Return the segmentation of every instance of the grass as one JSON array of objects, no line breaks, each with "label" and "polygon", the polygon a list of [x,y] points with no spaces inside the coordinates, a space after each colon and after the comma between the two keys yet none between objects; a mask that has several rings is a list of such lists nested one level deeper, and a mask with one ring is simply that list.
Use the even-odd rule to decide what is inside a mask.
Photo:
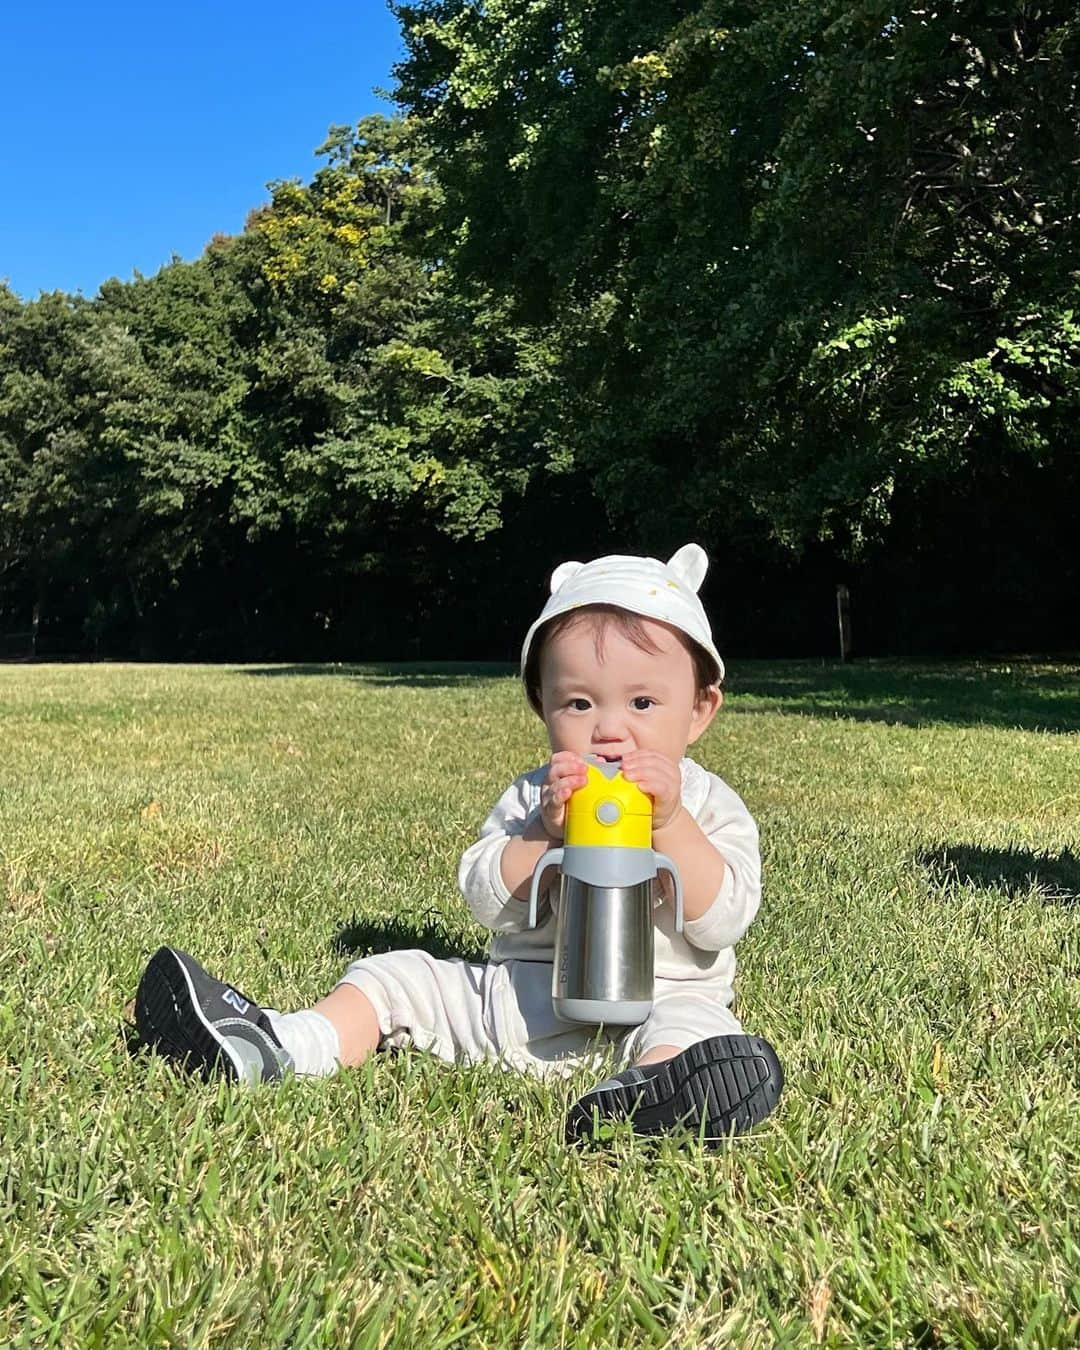
[{"label": "grass", "polygon": [[1080,1090],[1077,926],[1080,912],[1080,666],[746,664],[733,670],[727,705],[698,754],[744,796],[762,828],[767,898],[740,951],[738,1010],[745,1026],[776,1044],[789,1072],[782,1108],[763,1128],[716,1153],[676,1139],[643,1145],[621,1131],[608,1149],[577,1155],[558,1142],[565,1108],[591,1075],[548,1086],[485,1066],[450,1068],[418,1053],[376,1057],[357,1072],[250,1092],[190,1080],[131,1045],[130,1003],[143,962],[163,939],[188,948],[265,1004],[305,1006],[330,987],[351,953],[415,944],[474,956],[485,944],[454,892],[455,861],[505,782],[544,757],[541,729],[500,667],[237,668],[126,666],[0,667],[0,1121],[0,1342],[19,1346],[702,1346],[706,1345],[1065,1346],[1080,1340]]}]

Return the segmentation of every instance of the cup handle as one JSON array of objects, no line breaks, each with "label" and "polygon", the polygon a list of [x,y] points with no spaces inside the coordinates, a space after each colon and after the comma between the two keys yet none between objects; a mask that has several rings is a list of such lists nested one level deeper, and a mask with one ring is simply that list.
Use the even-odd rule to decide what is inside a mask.
[{"label": "cup handle", "polygon": [[529,902],[529,908],[527,928],[535,928],[537,921],[537,912],[538,890],[541,876],[549,867],[558,865],[562,861],[564,852],[563,848],[556,848],[543,854],[536,864],[531,880]]},{"label": "cup handle", "polygon": [[657,870],[665,870],[671,875],[675,890],[675,930],[676,934],[682,934],[684,929],[683,894],[680,877],[675,863],[667,856],[657,852],[655,856]]}]

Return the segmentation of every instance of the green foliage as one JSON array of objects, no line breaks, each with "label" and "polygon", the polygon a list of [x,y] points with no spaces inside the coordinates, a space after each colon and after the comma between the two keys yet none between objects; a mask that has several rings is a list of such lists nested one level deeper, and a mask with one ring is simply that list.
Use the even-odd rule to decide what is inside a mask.
[{"label": "green foliage", "polygon": [[438,198],[416,126],[372,117],[355,128],[335,127],[320,152],[330,158],[308,187],[293,183],[275,184],[270,205],[252,216],[245,239],[248,292],[258,293],[261,328],[253,393],[259,402],[264,454],[275,477],[274,502],[303,530],[350,546],[389,547],[386,525],[402,516],[427,518],[452,538],[480,537],[498,526],[503,495],[523,488],[529,472],[508,447],[520,389],[504,376],[499,348],[511,339],[487,321],[490,339],[478,341],[473,331],[484,321],[483,305],[455,300],[452,324],[440,276],[414,247]]},{"label": "green foliage", "polygon": [[[175,596],[197,613],[205,593],[238,597],[222,628],[289,604],[326,626],[391,579],[437,608],[452,578],[545,567],[582,539],[659,552],[695,536],[753,572],[818,548],[837,560],[939,548],[954,526],[947,503],[1029,484],[1013,515],[1030,538],[1046,527],[1045,501],[1068,501],[1077,479],[1080,26],[1072,3],[965,3],[934,10],[828,0],[799,4],[692,0],[418,0],[397,5],[408,55],[397,71],[405,117],[331,126],[311,182],[279,181],[237,237],[215,236],[200,259],[104,288],[92,302],[53,294],[25,304],[0,287],[0,625],[25,628],[28,611],[67,617],[65,648],[144,630]],[[1044,568],[1072,609],[1077,574],[1062,565],[1065,526],[1057,521]]]},{"label": "green foliage", "polygon": [[576,395],[573,451],[619,516],[658,536],[671,518],[708,535],[753,515],[790,546],[831,534],[853,547],[884,530],[896,488],[950,478],[964,463],[1031,453],[1047,463],[1075,451],[1077,335],[1071,317],[1076,286],[1080,28],[1072,3],[948,6],[935,11],[827,0],[809,4],[660,3],[611,6],[594,0],[435,0],[397,5],[410,54],[398,71],[402,104],[424,119],[446,195],[444,246],[458,267],[514,298],[520,314],[547,326],[561,375]]},{"label": "green foliage", "polygon": [[34,603],[80,609],[88,632],[109,612],[132,608],[141,619],[144,597],[179,582],[187,568],[269,539],[304,547],[314,567],[372,569],[424,529],[457,541],[480,538],[501,526],[504,498],[522,494],[536,458],[513,336],[496,307],[454,291],[421,250],[438,197],[415,124],[373,116],[353,129],[335,126],[319,152],[329,160],[309,185],[279,181],[240,237],[217,237],[196,263],[175,262],[154,277],[107,283],[92,303],[54,295],[22,307],[8,291],[0,311],[0,474],[3,562],[34,589]]}]

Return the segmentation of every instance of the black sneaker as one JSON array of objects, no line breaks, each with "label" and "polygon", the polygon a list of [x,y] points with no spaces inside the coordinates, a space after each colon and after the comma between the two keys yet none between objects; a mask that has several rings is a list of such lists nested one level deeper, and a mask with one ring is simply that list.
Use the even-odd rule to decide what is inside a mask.
[{"label": "black sneaker", "polygon": [[263,1010],[233,987],[211,977],[188,953],[162,946],[149,961],[136,992],[135,1013],[138,1034],[149,1047],[209,1076],[217,1072],[241,1082],[253,1083],[280,1079],[292,1068],[293,1060],[280,1045]]},{"label": "black sneaker", "polygon": [[569,1143],[603,1138],[605,1122],[629,1120],[635,1133],[653,1135],[683,1128],[714,1142],[745,1131],[766,1118],[777,1105],[783,1085],[783,1071],[773,1048],[758,1037],[727,1035],[700,1041],[667,1061],[630,1068],[597,1085],[574,1105],[566,1120],[566,1138]]}]

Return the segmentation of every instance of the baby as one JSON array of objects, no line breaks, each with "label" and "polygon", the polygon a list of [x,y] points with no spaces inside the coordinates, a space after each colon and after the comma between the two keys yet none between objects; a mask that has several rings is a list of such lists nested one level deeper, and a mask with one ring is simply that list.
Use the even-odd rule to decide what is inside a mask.
[{"label": "baby", "polygon": [[[360,958],[315,1008],[287,1014],[260,1008],[233,986],[217,981],[184,952],[164,946],[149,960],[134,1005],[139,1032],[148,1046],[195,1067],[247,1081],[276,1080],[288,1072],[323,1075],[358,1064],[375,1050],[410,1043],[450,1061],[493,1060],[536,1076],[566,1072],[607,1045],[627,1067],[591,1090],[572,1107],[566,1122],[567,1141],[590,1138],[604,1121],[629,1120],[637,1133],[652,1134],[685,1127],[712,1141],[749,1128],[769,1114],[779,1098],[784,1078],[774,1050],[761,1038],[745,1036],[731,1011],[735,962],[732,948],[755,916],[761,895],[757,828],[742,801],[725,783],[684,755],[708,728],[721,703],[722,666],[698,592],[709,563],[703,549],[689,543],[665,563],[651,557],[617,556],[561,564],[551,578],[551,596],[523,642],[521,672],[528,701],[544,722],[552,753],[549,762],[515,779],[498,801],[459,865],[459,887],[475,918],[495,933],[486,964],[437,959],[419,949]],[[679,868],[684,895],[684,931],[676,934],[670,894],[655,883],[655,989],[648,1020],[633,1028],[588,1026],[560,1021],[552,1005],[552,965],[559,878],[551,868],[537,927],[527,928],[529,882],[541,856],[562,843],[567,801],[586,781],[586,755],[621,761],[623,775],[653,799],[653,845]]]}]

